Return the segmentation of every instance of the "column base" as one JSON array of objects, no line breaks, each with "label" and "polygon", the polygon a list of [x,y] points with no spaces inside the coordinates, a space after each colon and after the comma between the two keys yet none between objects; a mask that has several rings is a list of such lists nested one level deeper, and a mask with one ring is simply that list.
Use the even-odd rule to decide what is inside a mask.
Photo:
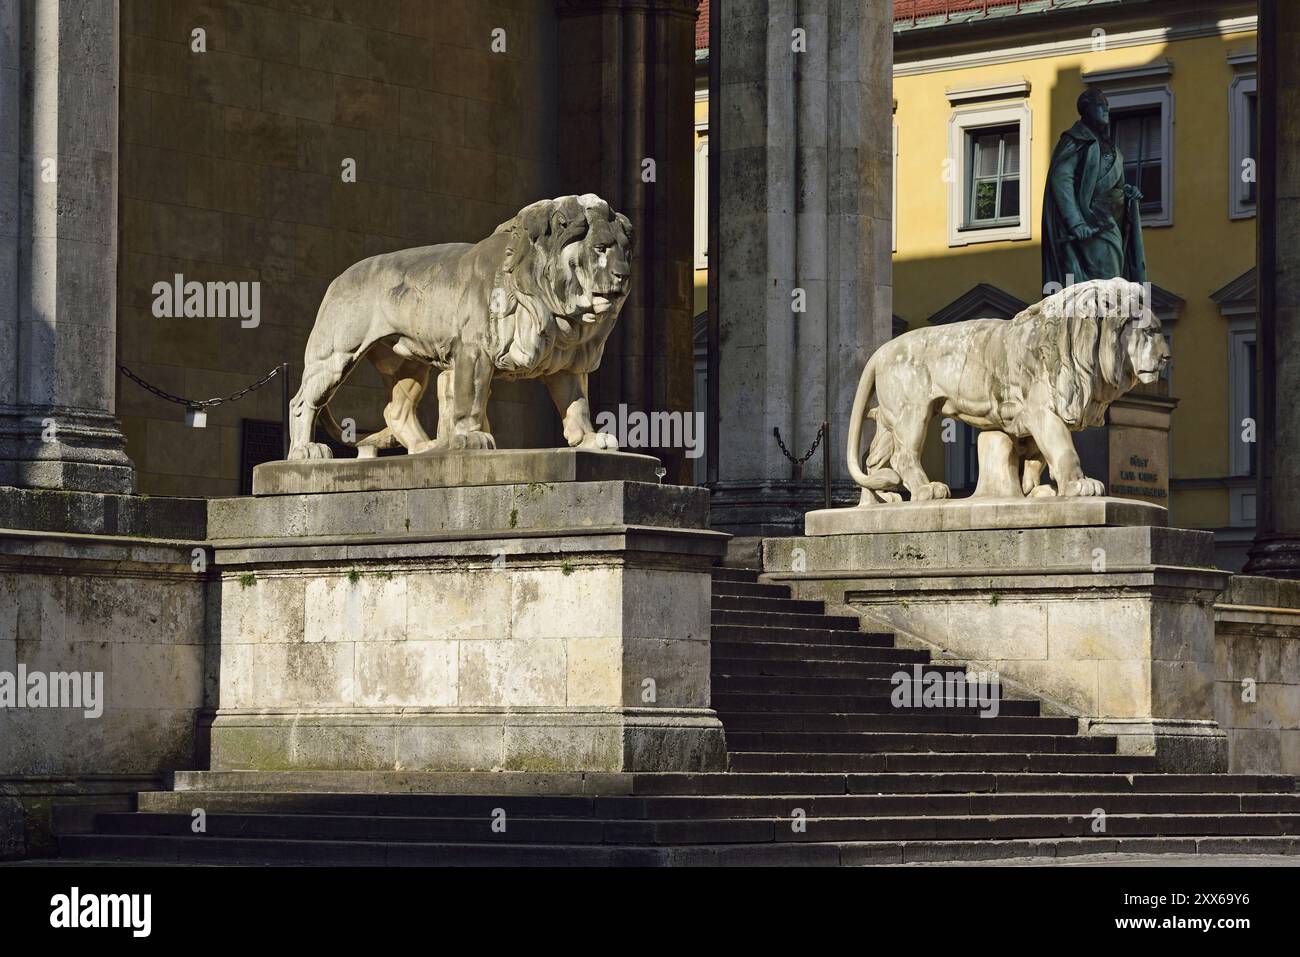
[{"label": "column base", "polygon": [[[798,480],[721,481],[711,485],[710,524],[713,529],[741,537],[786,537],[803,535],[805,513],[825,507],[823,484],[820,479]],[[852,482],[837,482],[832,485],[832,505],[851,506],[858,503],[860,490]]]},{"label": "column base", "polygon": [[135,493],[135,468],[125,451],[125,438],[116,417],[105,412],[59,407],[0,406],[0,484],[17,487],[128,494]]},{"label": "column base", "polygon": [[1288,579],[1300,579],[1300,538],[1282,537],[1276,537],[1267,539],[1257,540],[1249,550],[1247,563],[1241,574]]}]

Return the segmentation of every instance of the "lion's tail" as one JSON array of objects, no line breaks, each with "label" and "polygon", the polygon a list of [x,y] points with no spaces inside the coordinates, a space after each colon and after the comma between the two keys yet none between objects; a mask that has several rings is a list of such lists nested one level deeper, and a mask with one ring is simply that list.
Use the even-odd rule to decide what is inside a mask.
[{"label": "lion's tail", "polygon": [[860,487],[875,491],[895,488],[900,480],[898,475],[893,469],[881,469],[870,474],[863,471],[861,464],[861,441],[864,418],[868,416],[875,418],[874,410],[868,413],[868,407],[875,390],[877,352],[869,359],[862,373],[852,408],[847,441],[847,465],[849,473]]}]

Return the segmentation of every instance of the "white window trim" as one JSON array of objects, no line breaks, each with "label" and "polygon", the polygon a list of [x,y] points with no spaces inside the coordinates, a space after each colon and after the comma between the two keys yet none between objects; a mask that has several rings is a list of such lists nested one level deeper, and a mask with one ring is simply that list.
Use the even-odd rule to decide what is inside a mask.
[{"label": "white window trim", "polygon": [[1082,82],[1086,85],[1101,85],[1119,83],[1128,83],[1140,80],[1148,83],[1155,78],[1169,77],[1173,71],[1173,64],[1166,59],[1162,58],[1154,62],[1138,66],[1101,70],[1084,71],[1081,75]]},{"label": "white window trim", "polygon": [[1229,489],[1230,519],[1230,526],[1240,528],[1253,528],[1256,524],[1256,506],[1257,486],[1253,483],[1246,486]]},{"label": "white window trim", "polygon": [[[984,243],[1031,239],[1033,216],[1032,191],[1032,114],[1027,102],[1002,105],[953,110],[949,123],[949,201],[948,246],[955,247]],[[966,142],[968,132],[983,128],[1012,125],[1019,125],[1020,153],[1020,214],[1018,224],[990,227],[964,228],[967,209],[968,175],[968,153]]]},{"label": "white window trim", "polygon": [[1113,123],[1115,113],[1159,104],[1161,111],[1162,161],[1162,210],[1157,214],[1143,213],[1141,219],[1143,228],[1172,226],[1174,222],[1174,144],[1173,135],[1174,113],[1174,96],[1168,85],[1138,89],[1104,90],[1109,102]]},{"label": "white window trim", "polygon": [[1027,97],[1032,86],[1027,78],[1021,77],[995,83],[946,89],[945,95],[951,104],[1009,97]]},{"label": "white window trim", "polygon": [[1256,205],[1246,202],[1241,178],[1242,164],[1249,151],[1249,111],[1245,108],[1248,95],[1257,93],[1257,76],[1253,73],[1242,73],[1235,77],[1230,85],[1229,98],[1229,218],[1234,220],[1252,218],[1256,215]]},{"label": "white window trim", "polygon": [[709,265],[707,253],[708,244],[708,125],[697,125],[697,136],[695,156],[694,235],[694,266],[696,270],[707,269]]},{"label": "white window trim", "polygon": [[1241,440],[1242,421],[1247,417],[1250,406],[1250,397],[1247,393],[1250,383],[1249,353],[1245,347],[1256,341],[1256,320],[1252,317],[1233,319],[1229,325],[1228,369],[1229,429],[1229,474],[1233,476],[1249,476],[1249,449]]}]

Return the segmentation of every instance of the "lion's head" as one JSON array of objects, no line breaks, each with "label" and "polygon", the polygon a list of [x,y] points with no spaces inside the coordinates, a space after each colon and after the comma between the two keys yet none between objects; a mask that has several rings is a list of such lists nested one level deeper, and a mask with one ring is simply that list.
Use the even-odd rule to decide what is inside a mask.
[{"label": "lion's head", "polygon": [[496,284],[503,294],[494,296],[491,310],[501,332],[502,348],[498,366],[525,370],[534,367],[555,340],[582,342],[597,363],[602,347],[630,291],[633,233],[630,221],[593,193],[534,202],[493,233],[508,235],[508,243]]},{"label": "lion's head", "polygon": [[1073,429],[1101,425],[1108,405],[1140,381],[1148,384],[1157,380],[1171,356],[1158,319],[1150,309],[1148,293],[1143,285],[1119,279],[1094,280],[1067,287],[1018,314],[1013,321],[1030,325],[1029,347],[1034,364],[1051,386],[1056,413]]}]

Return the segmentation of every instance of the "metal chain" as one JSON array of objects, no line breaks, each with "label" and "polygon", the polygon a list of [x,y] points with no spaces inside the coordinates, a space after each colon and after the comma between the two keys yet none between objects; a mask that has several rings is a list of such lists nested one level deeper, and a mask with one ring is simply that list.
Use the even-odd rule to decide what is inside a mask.
[{"label": "metal chain", "polygon": [[216,397],[204,400],[189,399],[171,394],[143,380],[124,365],[119,365],[119,370],[130,379],[151,393],[167,401],[193,408],[205,408],[239,400],[251,392],[257,390],[283,371],[285,366],[277,366],[258,381],[227,397]]},{"label": "metal chain", "polygon": [[812,444],[806,453],[800,458],[796,459],[789,451],[783,441],[778,427],[774,427],[773,433],[784,456],[794,465],[801,466],[809,460],[816,450],[824,434],[826,423],[823,422]]}]

